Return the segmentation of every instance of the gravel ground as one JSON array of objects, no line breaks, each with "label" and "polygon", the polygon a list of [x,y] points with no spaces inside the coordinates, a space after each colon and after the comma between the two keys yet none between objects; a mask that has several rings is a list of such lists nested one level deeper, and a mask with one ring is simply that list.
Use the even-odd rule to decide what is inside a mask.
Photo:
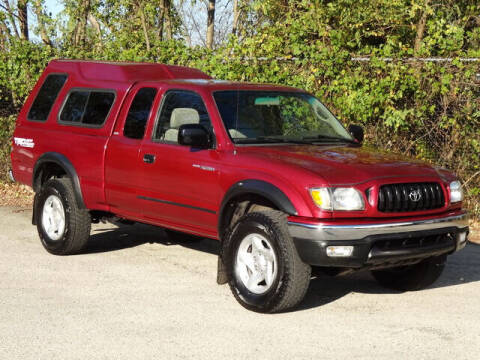
[{"label": "gravel ground", "polygon": [[34,193],[31,187],[18,183],[4,182],[0,181],[0,206],[13,206],[18,207],[31,208],[33,201]]},{"label": "gravel ground", "polygon": [[64,257],[49,255],[41,246],[34,227],[30,225],[31,211],[19,208],[0,207],[0,359],[178,359],[190,358],[211,359],[304,359],[321,358],[466,359],[478,359],[480,347],[480,246],[470,243],[464,250],[449,257],[446,271],[433,287],[419,292],[397,293],[379,287],[367,272],[340,278],[321,277],[313,280],[305,301],[297,310],[285,314],[265,315],[249,312],[236,303],[227,286],[218,286],[215,282],[218,243],[210,240],[181,244],[168,242],[162,230],[143,225],[117,227],[103,224],[94,226],[86,254]]}]

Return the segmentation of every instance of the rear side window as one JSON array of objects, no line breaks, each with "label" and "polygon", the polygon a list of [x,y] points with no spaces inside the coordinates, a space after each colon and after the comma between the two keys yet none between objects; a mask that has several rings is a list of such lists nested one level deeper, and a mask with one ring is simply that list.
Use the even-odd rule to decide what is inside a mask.
[{"label": "rear side window", "polygon": [[87,126],[99,127],[104,123],[113,104],[116,95],[112,91],[94,90],[72,90],[69,94],[60,114],[59,120],[63,123]]},{"label": "rear side window", "polygon": [[56,99],[60,91],[65,83],[67,79],[67,74],[49,74],[46,78],[39,91],[31,107],[27,116],[28,120],[37,121],[46,121]]},{"label": "rear side window", "polygon": [[124,136],[134,139],[141,139],[143,138],[146,126],[157,90],[154,88],[141,88],[135,96],[131,104],[126,120],[124,128]]},{"label": "rear side window", "polygon": [[87,103],[89,92],[85,91],[74,91],[69,94],[68,99],[65,104],[63,108],[60,116],[60,120],[66,122],[71,122],[80,123],[82,118],[86,103]]}]

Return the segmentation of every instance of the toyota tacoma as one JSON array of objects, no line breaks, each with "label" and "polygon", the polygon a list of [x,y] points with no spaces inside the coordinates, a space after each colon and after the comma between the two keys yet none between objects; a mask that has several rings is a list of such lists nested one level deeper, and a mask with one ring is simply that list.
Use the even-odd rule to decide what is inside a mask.
[{"label": "toyota tacoma", "polygon": [[34,188],[33,220],[44,248],[52,254],[65,255],[81,252],[87,244],[92,223],[112,219],[149,224],[164,228],[169,236],[208,238],[220,240],[217,283],[228,283],[235,298],[246,308],[260,312],[280,312],[300,304],[307,291],[312,273],[339,275],[367,269],[381,285],[402,291],[415,290],[431,285],[442,273],[447,256],[465,247],[469,230],[467,214],[462,208],[463,192],[458,178],[448,170],[362,146],[363,130],[357,125],[343,126],[321,101],[303,90],[284,86],[218,81],[195,69],[161,64],[55,60],[49,63],[19,114],[12,142],[12,179]]}]

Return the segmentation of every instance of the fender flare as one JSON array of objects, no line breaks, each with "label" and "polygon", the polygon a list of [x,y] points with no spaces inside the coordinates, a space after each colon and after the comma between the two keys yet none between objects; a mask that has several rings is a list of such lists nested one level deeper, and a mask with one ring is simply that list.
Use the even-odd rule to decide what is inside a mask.
[{"label": "fender flare", "polygon": [[76,200],[78,208],[84,209],[86,208],[84,202],[79,179],[78,175],[74,167],[67,157],[59,153],[55,152],[47,152],[40,156],[36,162],[34,167],[33,174],[32,183],[34,191],[37,192],[40,190],[40,185],[36,180],[38,172],[43,164],[48,162],[52,162],[60,166],[65,171],[72,181]]},{"label": "fender flare", "polygon": [[234,197],[245,194],[257,194],[269,200],[280,210],[290,215],[297,215],[298,213],[296,209],[290,200],[285,194],[284,192],[274,185],[266,181],[254,179],[247,179],[238,182],[231,186],[225,195],[222,201],[219,212],[218,233],[221,234],[224,226],[223,221],[223,216],[227,205]]}]

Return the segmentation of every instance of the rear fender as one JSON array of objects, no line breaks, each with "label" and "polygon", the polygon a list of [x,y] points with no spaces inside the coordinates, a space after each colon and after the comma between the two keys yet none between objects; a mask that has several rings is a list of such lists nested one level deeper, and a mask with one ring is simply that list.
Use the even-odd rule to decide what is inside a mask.
[{"label": "rear fender", "polygon": [[46,163],[54,163],[61,167],[65,172],[72,182],[75,194],[77,205],[80,209],[86,209],[85,204],[83,198],[80,182],[78,175],[74,167],[70,161],[63,155],[59,153],[55,152],[49,152],[45,153],[39,157],[34,167],[33,176],[32,182],[34,191],[36,192],[40,191],[41,185],[41,180],[39,176],[42,168],[42,165]]}]

